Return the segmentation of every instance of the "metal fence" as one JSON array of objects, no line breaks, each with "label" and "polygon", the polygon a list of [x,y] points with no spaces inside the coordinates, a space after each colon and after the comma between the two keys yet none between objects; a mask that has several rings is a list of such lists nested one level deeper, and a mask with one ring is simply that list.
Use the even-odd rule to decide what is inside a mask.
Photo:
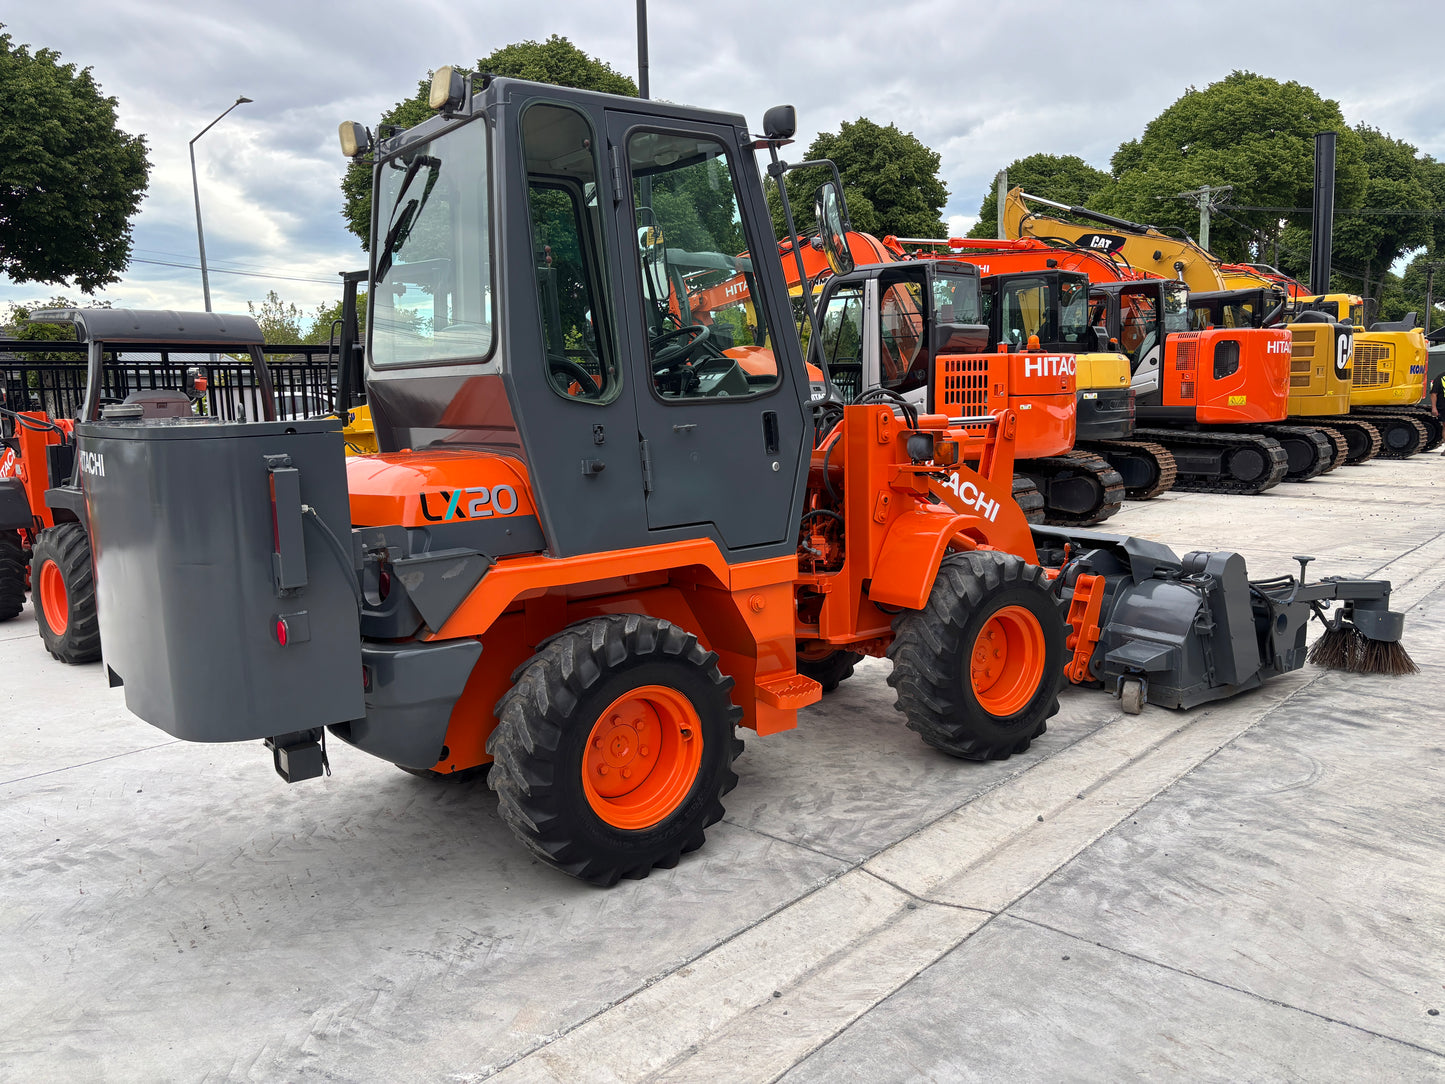
[{"label": "metal fence", "polygon": [[[250,357],[160,348],[142,344],[105,350],[103,366],[102,402],[122,402],[132,393],[150,390],[184,390],[187,386],[187,375],[190,370],[206,379],[206,391],[195,399],[195,412],[231,420],[254,420],[263,416]],[[87,346],[77,343],[0,339],[0,405],[12,410],[39,410],[57,418],[77,418],[84,400],[87,380]],[[294,419],[328,414],[333,410],[337,383],[337,352],[326,344],[268,345],[264,350],[275,391],[278,419]]]}]

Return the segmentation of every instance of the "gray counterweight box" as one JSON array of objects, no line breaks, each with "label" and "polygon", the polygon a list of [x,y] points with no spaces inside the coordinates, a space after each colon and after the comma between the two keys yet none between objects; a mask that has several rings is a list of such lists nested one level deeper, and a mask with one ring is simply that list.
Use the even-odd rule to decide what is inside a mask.
[{"label": "gray counterweight box", "polygon": [[[206,742],[250,740],[356,719],[364,715],[360,643],[354,579],[343,441],[336,419],[284,422],[224,423],[188,418],[134,422],[102,422],[77,425],[77,442],[96,572],[97,604],[105,665],[124,683],[127,707],[139,717],[181,739]],[[319,524],[300,509],[309,504],[336,537],[345,556],[329,543]]]}]

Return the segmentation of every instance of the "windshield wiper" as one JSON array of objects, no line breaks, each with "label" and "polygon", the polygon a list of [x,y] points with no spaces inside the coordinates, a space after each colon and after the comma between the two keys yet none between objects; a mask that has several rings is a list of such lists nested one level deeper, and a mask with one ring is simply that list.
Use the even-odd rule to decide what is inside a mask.
[{"label": "windshield wiper", "polygon": [[[440,159],[429,155],[419,155],[408,164],[406,173],[393,204],[393,223],[387,234],[375,278],[381,280],[392,265],[394,251],[398,244],[404,242],[412,224],[429,196],[442,163]],[[428,184],[419,201],[413,197],[397,215],[395,208],[400,205],[419,171],[423,165],[428,167]]]}]

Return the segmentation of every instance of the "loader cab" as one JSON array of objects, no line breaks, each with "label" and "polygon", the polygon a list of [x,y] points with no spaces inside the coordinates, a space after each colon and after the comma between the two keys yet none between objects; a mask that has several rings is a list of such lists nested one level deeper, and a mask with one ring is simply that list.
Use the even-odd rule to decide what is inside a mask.
[{"label": "loader cab", "polygon": [[819,336],[810,345],[809,362],[825,370],[845,403],[851,403],[868,390],[877,388],[921,400],[931,391],[934,362],[939,354],[973,354],[988,349],[988,331],[982,320],[978,269],[955,261],[912,261],[906,263],[869,265],[828,279],[817,302]]},{"label": "loader cab", "polygon": [[[436,117],[376,144],[365,383],[383,454],[469,453],[468,465],[431,473],[434,506],[460,512],[484,552],[516,552],[525,537],[551,556],[564,556],[701,538],[714,539],[731,560],[793,553],[811,424],[799,344],[788,327],[786,290],[776,260],[758,268],[735,254],[771,246],[771,225],[744,121],[738,116],[511,80],[475,78],[476,94],[450,102]],[[493,471],[475,456],[502,457],[526,476],[537,523],[516,531],[484,500]],[[742,272],[748,282],[747,302],[693,306],[690,297]],[[459,505],[449,497],[458,488],[476,495]]]}]

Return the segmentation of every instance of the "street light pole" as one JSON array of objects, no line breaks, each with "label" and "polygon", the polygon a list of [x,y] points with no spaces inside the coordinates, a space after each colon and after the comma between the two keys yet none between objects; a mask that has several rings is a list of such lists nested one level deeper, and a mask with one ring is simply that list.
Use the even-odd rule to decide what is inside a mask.
[{"label": "street light pole", "polygon": [[196,165],[194,151],[194,143],[199,139],[233,109],[242,104],[249,104],[253,100],[240,95],[235,102],[190,140],[189,145],[190,161],[193,179],[193,192],[195,205],[200,263],[203,287],[205,312],[212,311],[206,256],[204,241]]}]

